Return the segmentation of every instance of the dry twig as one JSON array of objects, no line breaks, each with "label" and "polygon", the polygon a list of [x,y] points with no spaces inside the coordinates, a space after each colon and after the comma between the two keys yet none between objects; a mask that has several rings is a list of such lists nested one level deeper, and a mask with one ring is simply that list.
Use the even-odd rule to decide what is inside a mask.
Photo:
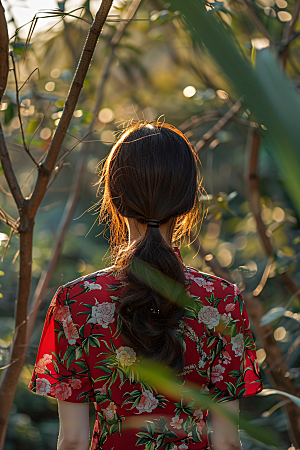
[{"label": "dry twig", "polygon": [[217,133],[227,127],[232,120],[234,116],[238,113],[242,106],[241,100],[238,100],[226,114],[207,132],[203,136],[201,140],[195,145],[195,150],[200,154],[215,138]]}]

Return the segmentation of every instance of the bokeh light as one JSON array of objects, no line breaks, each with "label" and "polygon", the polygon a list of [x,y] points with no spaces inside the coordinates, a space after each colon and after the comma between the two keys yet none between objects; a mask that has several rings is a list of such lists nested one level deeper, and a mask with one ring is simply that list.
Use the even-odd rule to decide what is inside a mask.
[{"label": "bokeh light", "polygon": [[280,341],[284,340],[284,337],[285,339],[287,333],[285,328],[281,326],[277,328],[274,332],[274,336],[275,340]]},{"label": "bokeh light", "polygon": [[57,69],[53,69],[50,73],[51,77],[54,78],[58,78],[60,76],[61,72],[60,70],[56,68]]},{"label": "bokeh light", "polygon": [[54,91],[55,87],[55,83],[51,81],[47,83],[46,82],[45,89],[45,90],[50,91]]},{"label": "bokeh light", "polygon": [[266,357],[266,353],[264,349],[262,348],[257,350],[257,360],[260,365],[263,361],[264,361]]},{"label": "bokeh light", "polygon": [[74,111],[74,117],[79,118],[80,116],[81,118],[83,114],[82,110],[78,110]]},{"label": "bokeh light", "polygon": [[40,133],[40,138],[44,140],[46,140],[50,138],[51,137],[51,133],[52,133],[50,128],[45,127],[45,128],[42,129]]},{"label": "bokeh light", "polygon": [[188,98],[193,97],[196,93],[196,88],[193,86],[187,86],[183,91],[183,95]]},{"label": "bokeh light", "polygon": [[99,112],[98,117],[98,119],[103,123],[110,123],[114,118],[114,112],[109,108],[104,108]]},{"label": "bokeh light", "polygon": [[283,22],[288,22],[292,20],[292,16],[289,12],[285,11],[279,11],[277,14],[280,21]]},{"label": "bokeh light", "polygon": [[114,135],[112,130],[104,130],[101,135],[101,139],[105,145],[111,145],[115,140],[115,135]]}]

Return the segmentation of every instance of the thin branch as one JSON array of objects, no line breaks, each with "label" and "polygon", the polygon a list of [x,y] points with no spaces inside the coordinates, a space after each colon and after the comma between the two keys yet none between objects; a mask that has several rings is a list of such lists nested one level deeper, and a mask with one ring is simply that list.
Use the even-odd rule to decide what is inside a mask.
[{"label": "thin branch", "polygon": [[3,261],[5,256],[11,240],[13,233],[14,229],[11,227],[10,233],[4,248],[3,254],[1,260],[2,263]]},{"label": "thin branch", "polygon": [[215,138],[217,133],[227,127],[232,120],[234,116],[238,113],[242,106],[241,100],[239,99],[215,125],[207,132],[203,135],[201,140],[195,145],[195,150],[200,154]]},{"label": "thin branch", "polygon": [[[285,68],[289,52],[289,46],[292,41],[296,38],[299,33],[294,33],[295,27],[297,22],[299,18],[300,10],[300,0],[296,0],[294,4],[291,23],[290,21],[287,37],[287,42],[281,50],[279,54],[279,59],[281,60],[283,68]],[[294,38],[294,34],[296,35]]]},{"label": "thin branch", "polygon": [[12,60],[13,66],[13,70],[15,82],[16,94],[17,108],[20,126],[21,133],[23,142],[23,146],[26,152],[34,163],[36,167],[38,165],[37,164],[35,160],[31,154],[28,148],[26,143],[24,131],[23,126],[20,109],[19,92],[17,76],[15,63],[13,55],[13,52],[9,52]]},{"label": "thin branch", "polygon": [[24,200],[22,193],[15,174],[13,168],[6,145],[2,128],[1,123],[0,124],[0,157],[2,168],[4,172],[5,177],[15,201],[18,209],[22,209]]},{"label": "thin branch", "polygon": [[6,224],[7,225],[14,229],[15,233],[18,233],[18,219],[17,221],[15,220],[10,216],[1,208],[0,209],[0,220]]},{"label": "thin branch", "polygon": [[[43,122],[48,111],[51,104],[51,101],[50,101],[47,107],[45,112],[43,114],[43,118],[42,116],[41,120],[35,129],[30,139],[28,144],[28,148],[29,148],[34,137],[41,126]],[[41,161],[38,161],[38,165],[39,163]],[[44,158],[44,155],[43,156]]]},{"label": "thin branch", "polygon": [[52,139],[46,155],[43,162],[39,166],[39,173],[36,185],[31,198],[28,204],[28,213],[30,217],[34,217],[45,193],[49,179],[68,128],[74,112],[87,72],[89,68],[94,51],[100,34],[112,4],[112,0],[102,0],[101,5],[96,15],[87,37],[80,59],[77,69],[75,73],[60,121]]},{"label": "thin branch", "polygon": [[12,194],[11,193],[6,191],[0,183],[0,190],[6,195],[10,197],[12,197]]},{"label": "thin branch", "polygon": [[246,7],[249,15],[251,19],[261,33],[269,40],[270,44],[272,44],[273,46],[274,43],[272,38],[259,19],[256,14],[251,4],[248,0],[241,0],[242,2]]},{"label": "thin branch", "polygon": [[[217,120],[223,117],[224,115],[220,112],[215,111],[215,112],[207,114],[203,116],[193,116],[193,118],[188,120],[183,123],[178,127],[181,131],[185,132],[186,131],[190,128],[195,128],[203,124],[204,123],[212,121]],[[258,124],[255,122],[249,121],[236,116],[233,116],[232,121],[233,121],[241,125],[254,128],[258,128]]]},{"label": "thin branch", "polygon": [[12,261],[12,264],[14,264],[16,260],[20,253],[20,250],[18,249]]},{"label": "thin branch", "polygon": [[[258,158],[260,142],[260,133],[256,130],[249,130],[248,140],[247,144],[248,160],[249,161],[248,166],[249,170],[246,176],[248,184],[248,192],[251,209],[257,225],[257,230],[265,251],[269,258],[274,258],[274,250],[271,241],[261,217],[260,202],[259,180],[258,171]],[[298,301],[299,299],[300,301],[299,288],[287,272],[285,272],[279,275],[283,284],[284,284],[290,293],[297,294]]]},{"label": "thin branch", "polygon": [[25,85],[29,80],[33,74],[34,74],[37,70],[39,74],[39,68],[35,68],[30,74],[22,85],[19,89],[19,93]]}]

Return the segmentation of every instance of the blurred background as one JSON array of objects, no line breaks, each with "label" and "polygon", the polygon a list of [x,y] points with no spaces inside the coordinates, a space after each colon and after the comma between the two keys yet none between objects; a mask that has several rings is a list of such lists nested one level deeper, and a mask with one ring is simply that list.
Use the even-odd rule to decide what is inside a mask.
[{"label": "blurred background", "polygon": [[[300,313],[298,293],[289,291],[282,275],[288,273],[295,283],[299,282],[300,228],[298,215],[287,191],[280,169],[269,144],[260,145],[258,161],[259,195],[262,222],[273,249],[271,257],[263,244],[249,199],[251,194],[249,184],[249,134],[255,131],[264,133],[264,125],[259,125],[246,107],[239,106],[223,127],[219,126],[210,139],[206,135],[233,106],[239,100],[226,75],[203,48],[197,48],[190,37],[183,29],[176,10],[171,9],[171,3],[158,0],[143,1],[116,48],[93,129],[93,133],[84,138],[93,117],[97,87],[103,76],[103,66],[111,51],[110,42],[129,2],[117,0],[102,33],[59,158],[73,148],[64,158],[62,166],[46,194],[35,220],[32,294],[46,266],[57,237],[58,227],[70,193],[82,140],[89,141],[79,198],[63,244],[62,253],[42,302],[29,347],[27,362],[22,372],[11,412],[5,450],[51,450],[56,448],[58,429],[57,405],[55,400],[35,395],[27,389],[47,308],[57,286],[109,265],[108,241],[102,234],[104,227],[97,223],[97,214],[90,209],[97,200],[97,166],[108,153],[118,133],[127,121],[140,119],[155,120],[163,114],[165,121],[179,127],[199,150],[206,195],[202,199],[208,211],[199,236],[201,245],[182,246],[181,251],[185,263],[203,271],[227,278],[238,285],[245,299],[258,351],[258,360],[265,387],[278,388],[271,373],[274,369],[266,359],[267,353],[277,355],[272,364],[285,368],[282,377],[290,380],[300,392],[300,346],[299,329]],[[41,10],[41,2],[26,0],[5,0],[4,4],[20,85],[37,68],[20,92],[21,114],[26,136],[30,137],[43,119],[31,142],[31,151],[37,161],[43,155],[59,122],[72,77],[93,16],[99,6],[99,1],[47,1],[47,9]],[[288,36],[295,4],[294,0],[256,0],[251,3],[252,17],[246,2],[233,0],[211,1],[206,3],[207,13],[216,14],[239,43],[245,57],[250,60],[254,52],[271,45],[268,37],[257,25],[257,20],[276,43]],[[14,331],[14,313],[18,275],[18,235],[13,235],[0,266],[0,366],[5,366],[8,356],[8,346]],[[16,174],[25,196],[29,196],[36,179],[32,163],[23,149],[17,112],[14,79],[10,73],[7,90],[2,100],[0,115]],[[242,410],[252,418],[254,425],[260,423],[275,430],[283,448],[292,450],[289,434],[290,420],[283,406],[291,400],[273,395],[241,400]],[[295,39],[290,46],[286,69],[295,89],[300,88],[300,41]],[[0,178],[0,204],[12,217],[18,214],[3,174]],[[35,17],[39,18],[26,52],[26,58],[22,57],[30,26],[21,27]],[[2,255],[10,232],[9,226],[0,223],[0,240]],[[242,434],[244,449],[263,448]],[[57,8],[78,17],[63,16],[53,12]],[[294,32],[300,29],[296,22]],[[269,338],[266,350],[266,332]]]}]

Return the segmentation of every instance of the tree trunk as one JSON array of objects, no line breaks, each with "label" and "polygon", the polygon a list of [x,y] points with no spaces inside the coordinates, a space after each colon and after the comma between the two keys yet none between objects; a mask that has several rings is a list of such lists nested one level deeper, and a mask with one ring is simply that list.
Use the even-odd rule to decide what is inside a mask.
[{"label": "tree trunk", "polygon": [[13,340],[11,344],[11,349],[10,362],[2,375],[0,389],[0,449],[3,449],[8,419],[18,380],[20,374],[26,358],[26,348],[24,345],[26,341],[27,309],[28,301],[30,293],[32,264],[32,246],[34,221],[29,219],[22,211],[20,225],[20,271],[18,287],[18,299],[16,303],[15,328],[15,332]]}]

